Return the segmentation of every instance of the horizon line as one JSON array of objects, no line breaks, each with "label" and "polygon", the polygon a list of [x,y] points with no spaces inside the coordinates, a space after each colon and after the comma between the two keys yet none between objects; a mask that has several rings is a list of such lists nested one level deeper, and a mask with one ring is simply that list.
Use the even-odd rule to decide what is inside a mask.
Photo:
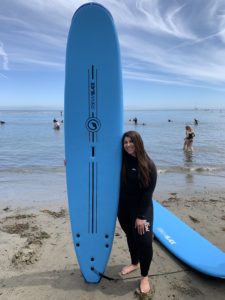
[{"label": "horizon line", "polygon": [[[140,107],[124,106],[123,109],[125,111],[140,111],[147,110],[145,111],[152,110],[196,110],[194,111],[203,110],[223,110],[225,109],[225,105],[224,107],[217,108],[219,107]],[[62,106],[48,106],[40,105],[42,106],[34,105],[30,105],[13,106],[1,105],[0,108],[0,110],[25,110],[23,109],[32,110],[57,110],[64,111],[64,107]]]}]

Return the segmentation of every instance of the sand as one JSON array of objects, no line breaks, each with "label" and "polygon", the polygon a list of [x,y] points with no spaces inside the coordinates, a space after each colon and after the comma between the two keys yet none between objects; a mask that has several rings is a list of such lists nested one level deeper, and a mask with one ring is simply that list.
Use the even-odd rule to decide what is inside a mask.
[{"label": "sand", "polygon": [[[103,278],[99,284],[86,284],[81,276],[75,255],[72,240],[68,211],[66,202],[56,208],[45,203],[42,207],[32,207],[0,206],[0,300],[29,299],[69,299],[97,299],[136,299],[141,298],[133,293],[139,284],[139,269],[123,279],[118,274],[122,267],[130,262],[125,237],[117,223],[114,242],[110,258],[105,274],[119,280],[109,281]],[[154,240],[154,254],[149,277],[155,288],[154,300],[177,299],[200,299],[217,300],[225,299],[225,280],[205,276],[191,269],[169,254],[158,242]],[[188,194],[183,194],[174,191],[163,197],[158,198],[160,202],[225,252],[225,190],[219,189],[212,191],[204,190],[198,193]]]}]

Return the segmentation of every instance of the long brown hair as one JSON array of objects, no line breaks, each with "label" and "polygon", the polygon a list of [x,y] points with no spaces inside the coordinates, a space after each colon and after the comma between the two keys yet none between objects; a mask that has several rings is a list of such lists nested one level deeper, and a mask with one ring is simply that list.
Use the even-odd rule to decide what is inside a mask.
[{"label": "long brown hair", "polygon": [[122,138],[122,175],[122,180],[123,184],[126,184],[126,167],[125,169],[126,157],[127,153],[124,149],[124,141],[125,137],[129,137],[133,143],[135,147],[135,152],[138,164],[140,186],[147,188],[150,182],[150,177],[152,162],[144,148],[144,144],[142,139],[139,133],[135,131],[127,131],[129,132],[125,132]]}]

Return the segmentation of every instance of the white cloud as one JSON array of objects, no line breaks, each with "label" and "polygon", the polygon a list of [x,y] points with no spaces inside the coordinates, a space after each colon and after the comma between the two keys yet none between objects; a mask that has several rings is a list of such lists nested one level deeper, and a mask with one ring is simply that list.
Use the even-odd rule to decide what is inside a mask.
[{"label": "white cloud", "polygon": [[[222,30],[221,23],[217,19],[218,11],[222,11],[221,5],[225,5],[219,0],[216,7],[211,1],[207,2],[214,5],[214,15],[210,10],[210,5],[201,11],[195,11],[196,7],[181,5],[171,8],[162,7],[159,11],[160,1],[150,1],[155,5],[154,9],[144,13],[148,15],[148,20],[151,20],[151,24],[155,24],[155,33],[149,30],[147,34],[132,34],[128,31],[123,30],[121,41],[125,72],[124,73],[126,78],[130,73],[129,78],[148,80],[153,81],[155,76],[155,82],[160,82],[159,73],[161,73],[161,82],[169,83],[169,82],[185,84],[188,78],[190,85],[201,86],[214,86],[218,89],[223,88],[225,81],[225,63],[222,55],[224,47],[220,40],[224,33],[224,27]],[[194,18],[202,13],[199,20],[204,20],[203,25]],[[138,1],[144,12],[143,4],[147,1]],[[138,64],[140,69],[133,68],[134,64],[137,68]],[[170,1],[171,6],[176,1]],[[156,13],[157,18],[151,16]],[[192,12],[193,18],[189,18]],[[179,16],[182,11],[183,16]],[[165,74],[168,79],[165,80]],[[134,76],[130,75],[134,72]]]},{"label": "white cloud", "polygon": [[[187,84],[222,88],[225,80],[225,62],[223,57],[225,38],[225,0],[191,0],[187,1],[181,0],[172,0],[168,1],[162,0],[99,0],[98,2],[108,8],[113,15],[118,32],[121,48],[124,77],[128,79],[153,81],[166,84]],[[74,12],[79,6],[87,2],[83,0],[34,0],[30,1],[24,0],[14,0],[6,1],[0,13],[0,27],[2,43],[0,46],[1,68],[7,70],[9,63],[15,69],[34,68],[63,69],[67,35],[71,19]],[[8,55],[4,52],[6,47]]]},{"label": "white cloud", "polygon": [[[144,0],[140,1],[136,1],[137,9],[141,14],[139,16],[140,22],[142,25],[143,29],[147,28],[151,32],[162,34],[169,35],[180,38],[192,38],[194,37],[190,31],[189,33],[188,27],[186,27],[180,15],[181,10],[186,6],[184,5],[178,6],[174,6],[172,1],[170,2],[171,6],[166,7],[166,5],[162,10],[162,2],[157,0],[149,1]],[[135,22],[136,24],[136,19]]]},{"label": "white cloud", "polygon": [[2,42],[0,40],[0,59],[1,59],[0,61],[2,61],[2,70],[7,71],[5,70],[9,70],[8,65],[8,56],[4,49],[4,46]]}]

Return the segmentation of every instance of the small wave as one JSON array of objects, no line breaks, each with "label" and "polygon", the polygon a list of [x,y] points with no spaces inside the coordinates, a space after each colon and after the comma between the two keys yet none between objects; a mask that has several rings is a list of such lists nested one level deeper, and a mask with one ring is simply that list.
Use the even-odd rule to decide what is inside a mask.
[{"label": "small wave", "polygon": [[214,167],[210,166],[201,167],[197,166],[196,167],[180,166],[169,166],[167,167],[162,167],[158,169],[158,174],[169,173],[207,173],[216,173],[225,171],[225,166],[217,167],[219,166]]},{"label": "small wave", "polygon": [[[221,168],[211,167],[195,167],[197,168],[193,168],[193,171],[196,172],[211,172],[218,171],[222,171]],[[225,169],[224,167],[223,171]],[[191,170],[192,171],[192,167]]]},{"label": "small wave", "polygon": [[158,169],[157,172],[159,174],[166,173],[167,171],[167,169]]},{"label": "small wave", "polygon": [[65,171],[65,170],[64,166],[25,166],[19,167],[19,166],[17,167],[12,167],[0,168],[0,173],[15,174],[28,174],[41,173],[39,174],[48,173],[64,173]]}]

